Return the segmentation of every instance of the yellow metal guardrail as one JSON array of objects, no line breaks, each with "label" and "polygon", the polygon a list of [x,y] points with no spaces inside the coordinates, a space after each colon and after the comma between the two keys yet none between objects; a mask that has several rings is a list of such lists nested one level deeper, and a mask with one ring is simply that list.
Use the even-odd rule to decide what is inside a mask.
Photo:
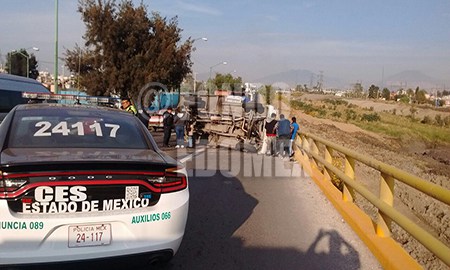
[{"label": "yellow metal guardrail", "polygon": [[[353,202],[355,192],[361,195],[378,209],[377,219],[368,224],[373,227],[374,234],[372,238],[362,235],[361,237],[386,269],[405,269],[406,265],[400,260],[395,261],[388,256],[397,256],[391,253],[391,249],[382,246],[384,240],[394,241],[391,237],[391,223],[395,222],[450,267],[450,248],[438,239],[394,208],[394,187],[395,181],[399,181],[450,206],[450,191],[438,185],[426,181],[418,177],[376,160],[353,151],[309,133],[299,132],[294,146],[303,151],[296,151],[296,158],[309,173],[315,181],[331,182],[332,174],[343,182],[343,189],[340,196],[334,204],[343,206],[339,210],[350,225],[360,226],[361,220],[347,220],[347,218],[351,219],[358,218],[362,215],[369,216],[359,209],[357,215],[348,214],[348,211],[352,212],[357,206]],[[380,194],[376,195],[355,180],[355,166],[358,161],[380,172]],[[345,159],[344,171],[332,164],[337,151]],[[359,229],[359,233],[364,234],[370,233],[370,228]],[[374,242],[381,243],[377,248]],[[387,245],[393,247],[392,242]],[[333,201],[333,196],[329,197]],[[382,242],[377,240],[384,239]]]}]

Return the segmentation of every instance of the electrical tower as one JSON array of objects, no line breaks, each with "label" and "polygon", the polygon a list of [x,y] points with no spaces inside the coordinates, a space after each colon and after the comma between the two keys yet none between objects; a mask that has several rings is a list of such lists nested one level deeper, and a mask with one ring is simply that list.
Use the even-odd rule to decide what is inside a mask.
[{"label": "electrical tower", "polygon": [[323,84],[323,71],[319,71],[318,79],[317,84],[317,89],[318,91],[322,91],[323,89],[322,90]]}]

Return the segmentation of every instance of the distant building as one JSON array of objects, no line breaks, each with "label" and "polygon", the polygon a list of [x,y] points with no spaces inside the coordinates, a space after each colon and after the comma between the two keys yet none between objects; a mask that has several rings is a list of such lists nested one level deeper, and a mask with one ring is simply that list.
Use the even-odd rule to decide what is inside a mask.
[{"label": "distant building", "polygon": [[450,107],[450,96],[444,96],[443,98],[442,96],[443,103],[443,107]]}]

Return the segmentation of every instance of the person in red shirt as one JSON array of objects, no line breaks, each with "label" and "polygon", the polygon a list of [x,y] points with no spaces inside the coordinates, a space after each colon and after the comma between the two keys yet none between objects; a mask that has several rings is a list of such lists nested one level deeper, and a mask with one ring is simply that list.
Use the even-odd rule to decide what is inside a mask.
[{"label": "person in red shirt", "polygon": [[271,116],[266,119],[265,127],[266,133],[266,141],[268,149],[267,154],[270,155],[275,155],[277,151],[276,150],[276,126],[278,122],[275,118],[277,114],[273,113],[272,112]]}]

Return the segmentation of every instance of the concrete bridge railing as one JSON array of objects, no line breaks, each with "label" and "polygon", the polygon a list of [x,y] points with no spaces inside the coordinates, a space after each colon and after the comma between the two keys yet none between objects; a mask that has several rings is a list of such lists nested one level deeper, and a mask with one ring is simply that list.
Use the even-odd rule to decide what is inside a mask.
[{"label": "concrete bridge railing", "polygon": [[[343,217],[372,251],[385,269],[418,269],[422,268],[391,236],[391,226],[393,221],[428,249],[450,267],[450,248],[440,240],[398,211],[394,206],[395,189],[394,187],[397,180],[421,192],[425,196],[429,196],[450,206],[450,191],[438,185],[431,183],[411,174],[316,136],[308,133],[298,132],[295,144],[295,157],[301,164],[303,168],[316,182]],[[379,186],[379,194],[375,194],[359,182],[355,175],[355,167],[359,162],[377,171]],[[368,200],[377,210],[377,216],[374,220],[354,203],[356,192]],[[332,181],[338,179],[342,184],[341,190],[334,186]],[[339,168],[342,163],[344,169]],[[340,162],[335,161],[340,158]]]}]

